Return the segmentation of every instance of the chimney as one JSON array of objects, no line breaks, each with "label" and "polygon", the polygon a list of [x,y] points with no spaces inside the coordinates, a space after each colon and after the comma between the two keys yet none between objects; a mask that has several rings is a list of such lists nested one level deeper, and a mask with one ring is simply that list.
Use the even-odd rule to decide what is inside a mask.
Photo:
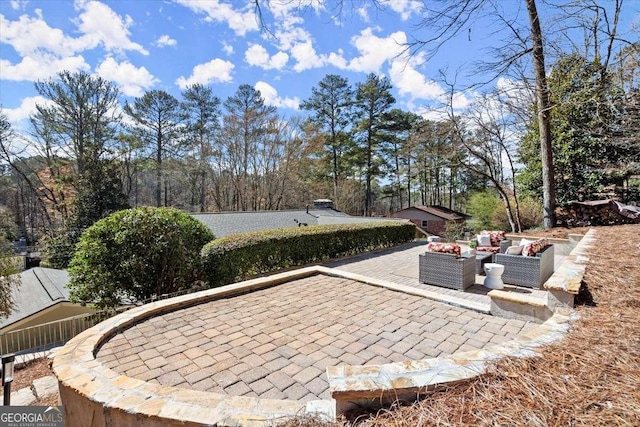
[{"label": "chimney", "polygon": [[313,201],[314,207],[316,209],[333,209],[333,204],[332,200],[328,199],[317,199]]}]

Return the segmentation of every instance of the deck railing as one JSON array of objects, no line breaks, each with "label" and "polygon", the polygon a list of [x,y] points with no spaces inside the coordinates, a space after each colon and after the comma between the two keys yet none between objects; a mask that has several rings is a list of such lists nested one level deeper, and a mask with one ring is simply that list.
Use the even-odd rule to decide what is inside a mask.
[{"label": "deck railing", "polygon": [[21,354],[43,351],[64,344],[76,335],[117,314],[133,307],[194,292],[199,289],[188,289],[168,294],[163,294],[144,300],[130,303],[117,309],[104,310],[89,314],[75,316],[35,326],[3,333],[0,333],[0,354],[6,354],[10,353]]},{"label": "deck railing", "polygon": [[116,314],[118,312],[110,309],[89,314],[80,315],[31,327],[2,333],[0,333],[0,354],[5,354],[12,353],[19,354],[42,351],[64,344],[76,335],[85,330]]}]

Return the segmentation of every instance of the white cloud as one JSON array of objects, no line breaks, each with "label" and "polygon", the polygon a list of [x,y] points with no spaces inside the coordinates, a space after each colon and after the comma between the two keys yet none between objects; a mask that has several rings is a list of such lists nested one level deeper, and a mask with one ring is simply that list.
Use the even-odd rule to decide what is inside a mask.
[{"label": "white cloud", "polygon": [[19,55],[24,56],[45,52],[61,56],[72,55],[79,52],[96,47],[101,44],[109,51],[135,50],[147,56],[148,52],[140,45],[129,40],[129,33],[128,28],[133,22],[131,18],[127,16],[124,20],[105,4],[94,1],[83,3],[77,1],[76,6],[84,11],[74,21],[82,35],[76,38],[65,35],[62,30],[50,27],[43,18],[40,10],[36,10],[37,18],[23,15],[16,21],[10,21],[0,14],[0,25],[3,29],[0,33],[0,41],[11,45]]},{"label": "white cloud", "polygon": [[27,97],[23,98],[19,107],[11,109],[7,108],[3,108],[3,113],[5,113],[9,121],[13,123],[19,122],[29,118],[31,114],[36,113],[36,104],[43,105],[47,105],[53,102],[43,97],[38,95],[39,96]]},{"label": "white cloud", "polygon": [[222,4],[217,0],[206,1],[198,0],[176,0],[177,3],[182,5],[197,13],[201,13],[206,15],[205,20],[209,22],[224,22],[239,36],[244,36],[247,32],[259,30],[258,19],[252,7],[248,4],[241,10],[237,10],[233,8],[232,4]]},{"label": "white cloud", "polygon": [[452,105],[455,110],[461,110],[467,107],[472,103],[474,99],[473,94],[468,94],[464,92],[457,92],[453,94],[452,101]]},{"label": "white cloud", "polygon": [[228,55],[230,56],[231,55],[234,53],[234,47],[225,41],[222,42],[223,47],[223,51]]},{"label": "white cloud", "polygon": [[269,55],[267,51],[263,46],[256,44],[251,44],[245,53],[245,61],[250,65],[257,66],[266,70],[271,69],[282,69],[288,61],[289,55],[284,52],[279,52],[272,56]]},{"label": "white cloud", "polygon": [[160,37],[155,43],[158,47],[175,46],[177,43],[177,41],[169,36],[165,34]]},{"label": "white cloud", "polygon": [[101,77],[107,80],[115,82],[123,93],[127,96],[138,97],[142,96],[145,89],[149,89],[155,84],[159,82],[145,67],[136,67],[128,61],[124,61],[119,63],[111,57],[107,57],[104,61],[97,66],[95,72]]},{"label": "white cloud", "polygon": [[87,48],[91,47],[95,47],[102,44],[107,51],[114,52],[119,52],[129,50],[136,51],[144,55],[148,55],[148,51],[139,44],[134,42],[129,39],[130,33],[128,29],[133,23],[132,17],[126,15],[124,20],[108,6],[97,1],[76,1],[76,7],[83,11],[75,22],[80,30],[83,34],[82,38],[85,42]]},{"label": "white cloud", "polygon": [[337,53],[332,52],[328,55],[327,60],[326,62],[331,65],[335,67],[343,70],[347,69],[348,65],[348,64],[345,58],[344,58],[342,49],[339,49]]},{"label": "white cloud", "polygon": [[10,4],[11,4],[12,9],[17,10],[24,10],[28,2],[28,0],[11,0]]},{"label": "white cloud", "polygon": [[20,62],[13,64],[6,60],[1,60],[0,79],[22,81],[32,81],[50,77],[63,70],[74,71],[88,71],[90,67],[79,53],[101,45],[108,51],[134,50],[144,54],[148,53],[142,46],[129,40],[128,28],[133,22],[130,17],[122,18],[107,6],[95,1],[77,1],[74,6],[82,12],[74,21],[81,35],[75,38],[67,35],[60,29],[50,27],[43,17],[41,10],[35,9],[35,16],[22,15],[15,21],[10,21],[0,14],[0,43],[10,44],[22,58]]},{"label": "white cloud", "polygon": [[91,68],[85,61],[82,56],[71,56],[60,59],[49,55],[39,56],[25,56],[20,63],[12,64],[8,60],[0,59],[0,80],[25,81],[34,81],[49,78],[62,71],[87,71]]},{"label": "white cloud", "polygon": [[356,9],[356,12],[364,22],[370,22],[369,14],[368,13],[368,9],[367,5],[365,5],[361,7]]},{"label": "white cloud", "polygon": [[394,12],[398,13],[403,21],[410,19],[413,14],[418,14],[422,13],[423,7],[423,3],[417,0],[386,0],[381,3],[390,7]]},{"label": "white cloud", "polygon": [[352,71],[371,73],[378,73],[385,61],[389,61],[403,54],[405,49],[404,45],[407,41],[406,34],[400,31],[391,34],[385,38],[381,38],[374,35],[372,28],[367,28],[358,35],[352,38],[352,43],[358,50],[361,55],[352,59],[348,65],[348,69]]},{"label": "white cloud", "polygon": [[301,43],[310,42],[312,39],[311,35],[304,29],[300,27],[294,27],[292,28],[281,28],[276,31],[274,35],[277,41],[277,47],[281,50],[289,50],[297,44]]},{"label": "white cloud", "polygon": [[429,80],[415,68],[415,61],[396,60],[393,61],[389,70],[389,77],[393,85],[398,91],[399,95],[408,95],[413,99],[423,99],[434,100],[439,98],[446,92],[439,84],[433,81]]},{"label": "white cloud", "polygon": [[81,40],[66,36],[60,29],[52,28],[41,18],[33,18],[26,15],[21,15],[17,21],[10,21],[0,14],[0,27],[3,29],[0,32],[0,42],[11,45],[19,55],[24,57],[34,55],[41,54],[45,52],[59,56],[73,55],[75,53],[84,49],[86,44]]},{"label": "white cloud", "polygon": [[231,72],[235,66],[229,61],[226,61],[216,58],[206,63],[197,65],[193,68],[191,76],[186,79],[182,76],[177,79],[175,83],[182,89],[195,83],[208,84],[212,82],[218,82],[227,83],[233,80]]},{"label": "white cloud", "polygon": [[299,109],[299,105],[300,101],[298,97],[290,98],[282,98],[278,96],[276,89],[267,83],[262,81],[258,81],[255,85],[255,89],[259,91],[266,104],[271,105],[277,107],[281,107],[293,109]]},{"label": "white cloud", "polygon": [[423,107],[413,110],[414,113],[419,115],[427,120],[436,121],[445,121],[449,119],[449,114],[446,108],[438,108],[438,109]]},{"label": "white cloud", "polygon": [[311,5],[317,13],[322,7],[321,2],[313,1],[275,1],[265,2],[275,21],[276,26],[287,29],[291,29],[296,25],[305,23],[302,16]]},{"label": "white cloud", "polygon": [[306,41],[308,42],[297,44],[291,48],[291,56],[297,61],[293,68],[295,72],[300,72],[309,69],[322,67],[325,63],[326,59],[316,53],[311,41]]},{"label": "white cloud", "polygon": [[500,77],[496,83],[496,88],[502,96],[508,99],[511,103],[520,104],[530,104],[534,102],[533,96],[534,94],[531,86],[524,83],[526,82]]}]

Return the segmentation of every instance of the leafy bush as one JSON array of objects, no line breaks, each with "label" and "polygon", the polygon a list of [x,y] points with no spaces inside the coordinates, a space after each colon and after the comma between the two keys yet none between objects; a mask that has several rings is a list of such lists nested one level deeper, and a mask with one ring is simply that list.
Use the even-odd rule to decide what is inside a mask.
[{"label": "leafy bush", "polygon": [[18,227],[13,218],[10,212],[4,207],[0,206],[0,239],[4,239],[7,241],[14,241],[18,239],[19,235],[19,231]]},{"label": "leafy bush", "polygon": [[503,205],[498,196],[488,191],[476,193],[471,197],[467,206],[467,211],[473,218],[470,225],[476,231],[488,229],[488,230],[498,228],[496,223],[494,225],[494,215],[497,210],[504,210]]},{"label": "leafy bush", "polygon": [[11,314],[14,304],[12,297],[13,289],[19,287],[21,283],[17,274],[18,270],[19,258],[14,256],[13,249],[4,236],[0,234],[0,319],[6,318]]},{"label": "leafy bush", "polygon": [[204,224],[177,209],[145,207],[119,211],[93,224],[82,233],[69,267],[71,293],[70,298],[72,302],[94,303],[99,307],[113,307],[119,305],[123,299],[140,300],[189,288],[203,278],[199,254],[203,246],[215,237]]},{"label": "leafy bush", "polygon": [[387,221],[383,222],[287,228],[226,236],[212,241],[203,248],[202,253],[204,267],[210,286],[218,286],[227,284],[255,275],[289,267],[302,265],[387,247],[413,240],[415,233],[415,225],[404,222]]},{"label": "leafy bush", "polygon": [[447,221],[445,227],[445,237],[447,241],[451,242],[455,242],[456,240],[464,238],[465,233],[466,229],[466,223],[462,222]]},{"label": "leafy bush", "polygon": [[[526,230],[541,227],[543,223],[543,207],[542,202],[537,199],[530,197],[524,197],[519,200],[520,219],[522,230]],[[493,221],[498,227],[498,229],[507,230],[511,228],[505,211],[503,207],[502,209],[498,209],[494,212]],[[512,198],[511,203],[512,208],[514,211],[514,221],[515,219],[515,203]]]}]

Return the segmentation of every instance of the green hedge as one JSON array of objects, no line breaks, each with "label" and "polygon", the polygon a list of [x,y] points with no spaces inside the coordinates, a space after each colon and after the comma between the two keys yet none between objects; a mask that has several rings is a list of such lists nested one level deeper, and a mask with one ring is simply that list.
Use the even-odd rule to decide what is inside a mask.
[{"label": "green hedge", "polygon": [[380,222],[287,228],[231,235],[213,240],[202,248],[203,266],[210,286],[214,287],[224,285],[256,275],[294,266],[298,266],[344,256],[352,255],[392,246],[413,240],[415,235],[415,225],[406,222],[382,221]]}]

